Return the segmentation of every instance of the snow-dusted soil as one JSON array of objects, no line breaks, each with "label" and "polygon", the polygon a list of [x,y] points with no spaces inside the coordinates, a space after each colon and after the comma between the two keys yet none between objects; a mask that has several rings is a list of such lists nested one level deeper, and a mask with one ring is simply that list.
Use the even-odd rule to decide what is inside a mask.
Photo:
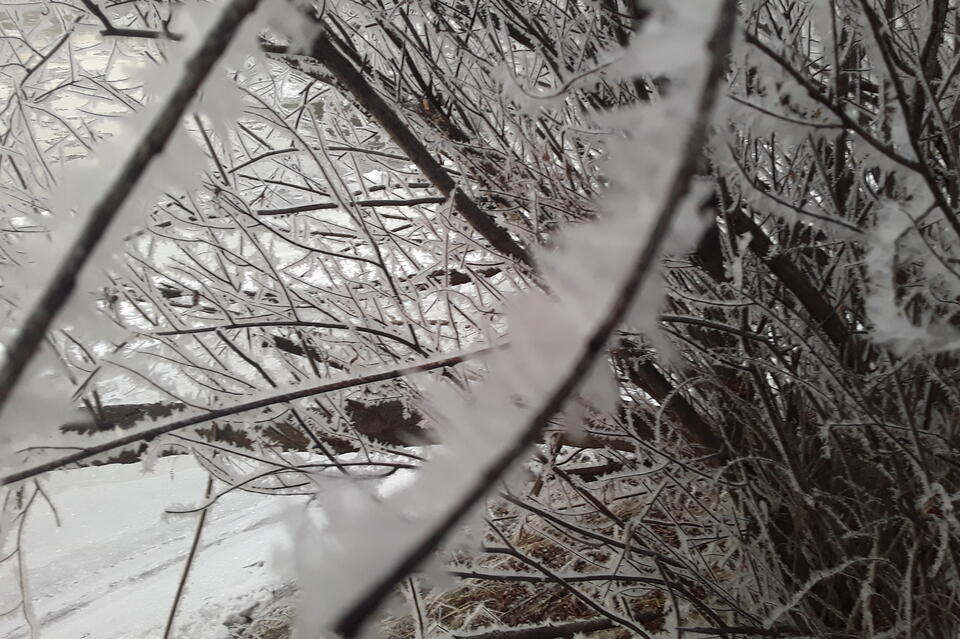
[{"label": "snow-dusted soil", "polygon": [[[161,637],[196,526],[197,515],[164,515],[165,507],[201,503],[207,477],[190,456],[160,458],[152,472],[145,473],[141,465],[114,465],[56,472],[46,477],[43,483],[59,513],[59,528],[49,507],[39,499],[30,511],[22,544],[41,639],[124,639]],[[265,599],[284,581],[273,559],[279,546],[288,543],[281,515],[291,506],[304,502],[302,497],[274,498],[236,491],[223,497],[210,510],[198,552],[179,611],[173,637],[208,639],[229,636],[223,621],[235,612]],[[18,581],[9,569],[0,570],[0,612],[15,606],[20,596]],[[13,639],[31,636],[20,611],[0,618],[0,638]]]}]

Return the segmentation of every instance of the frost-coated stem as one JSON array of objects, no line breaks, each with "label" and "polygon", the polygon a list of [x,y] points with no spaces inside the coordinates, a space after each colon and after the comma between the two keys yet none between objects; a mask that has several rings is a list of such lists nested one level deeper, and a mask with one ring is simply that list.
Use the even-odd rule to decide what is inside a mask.
[{"label": "frost-coated stem", "polygon": [[[187,580],[195,559],[206,520],[212,504],[210,506],[203,508],[200,513],[192,542],[176,592],[173,599],[162,639],[170,639],[179,604],[186,587]],[[213,475],[208,475],[204,498],[205,502],[209,499],[213,491]]]},{"label": "frost-coated stem", "polygon": [[362,376],[346,378],[317,386],[299,389],[284,393],[272,394],[259,399],[222,408],[205,410],[195,415],[177,420],[93,446],[45,463],[0,477],[0,486],[7,485],[76,463],[97,455],[138,442],[148,442],[162,435],[213,420],[248,411],[318,395],[325,393],[398,378],[422,372],[454,365],[490,352],[504,345],[483,348],[449,357],[421,362],[415,365],[404,366]]},{"label": "frost-coated stem", "polygon": [[419,542],[396,562],[394,566],[335,621],[333,628],[339,636],[349,638],[358,636],[367,620],[394,590],[397,585],[416,569],[487,493],[490,487],[501,478],[536,440],[552,418],[563,406],[592,368],[595,359],[604,352],[611,335],[623,320],[657,261],[661,246],[669,231],[673,218],[688,192],[706,141],[711,118],[722,81],[736,16],[736,0],[724,0],[708,44],[709,66],[699,97],[695,119],[690,128],[678,168],[672,178],[654,223],[612,305],[603,316],[571,370],[561,379],[529,422],[523,427],[519,436],[481,475],[460,501],[433,527],[427,530]]},{"label": "frost-coated stem", "polygon": [[450,635],[456,639],[557,639],[563,637],[571,637],[583,633],[602,631],[615,627],[614,623],[605,618],[598,618],[578,621],[525,628],[485,632],[470,634],[458,634]]},{"label": "frost-coated stem", "polygon": [[104,28],[100,33],[105,36],[152,39],[167,39],[178,41],[182,39],[181,35],[174,34],[164,31],[157,31],[146,29],[136,29],[117,27],[112,23],[104,11],[92,0],[81,0],[81,4],[83,4],[92,15],[100,21]]},{"label": "frost-coated stem", "polygon": [[88,259],[102,239],[106,230],[142,177],[153,159],[160,154],[208,75],[232,41],[244,19],[254,11],[260,0],[234,0],[220,15],[203,42],[187,62],[179,86],[171,93],[125,165],[90,213],[80,233],[55,272],[49,284],[21,325],[18,333],[7,348],[6,358],[0,371],[0,408],[3,407],[57,314],[72,294],[79,275]]}]

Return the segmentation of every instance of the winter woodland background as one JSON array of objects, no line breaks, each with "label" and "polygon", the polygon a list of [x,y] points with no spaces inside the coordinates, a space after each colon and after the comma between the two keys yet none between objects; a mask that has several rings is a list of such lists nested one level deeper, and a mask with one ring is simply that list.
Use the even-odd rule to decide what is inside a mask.
[{"label": "winter woodland background", "polygon": [[[0,306],[4,359],[0,372],[0,632],[15,636],[353,637],[367,630],[395,638],[704,637],[957,637],[960,618],[960,361],[960,9],[951,0],[8,0],[0,6]],[[104,627],[97,610],[139,588],[152,594]],[[235,611],[268,580],[278,584],[267,599]]]}]

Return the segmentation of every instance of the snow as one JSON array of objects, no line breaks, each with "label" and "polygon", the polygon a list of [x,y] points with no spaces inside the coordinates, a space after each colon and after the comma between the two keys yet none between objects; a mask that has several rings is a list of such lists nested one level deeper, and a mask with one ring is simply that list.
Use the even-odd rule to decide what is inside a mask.
[{"label": "snow", "polygon": [[[41,639],[112,639],[161,636],[196,526],[196,515],[166,515],[163,509],[179,504],[200,502],[206,485],[206,473],[190,456],[171,456],[158,459],[152,472],[145,473],[141,464],[119,464],[55,472],[42,481],[56,508],[61,524],[58,528],[50,508],[38,498],[29,514],[22,542]],[[304,497],[280,498],[234,491],[221,498],[210,511],[186,591],[180,604],[174,636],[211,638],[229,636],[223,621],[233,613],[265,600],[287,580],[274,556],[287,539],[283,522],[286,509],[304,503]],[[17,580],[8,572],[0,573],[0,610],[8,610],[20,600]],[[30,635],[20,612],[0,618],[0,637],[16,639]]]}]

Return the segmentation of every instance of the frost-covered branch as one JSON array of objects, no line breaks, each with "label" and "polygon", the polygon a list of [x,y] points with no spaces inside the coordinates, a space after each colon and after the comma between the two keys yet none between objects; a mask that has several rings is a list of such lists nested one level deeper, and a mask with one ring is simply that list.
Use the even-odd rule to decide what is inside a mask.
[{"label": "frost-covered branch", "polygon": [[[734,26],[735,2],[725,2],[720,6],[716,25],[710,38],[707,69],[690,126],[674,173],[665,187],[662,201],[637,253],[632,259],[624,280],[616,287],[610,307],[604,309],[569,363],[570,369],[563,371],[546,386],[544,397],[532,400],[537,403],[527,422],[519,425],[506,442],[465,480],[463,492],[442,507],[435,519],[413,534],[410,547],[398,548],[385,570],[374,578],[352,598],[338,597],[345,604],[342,610],[331,606],[331,619],[323,619],[342,637],[355,637],[368,619],[398,584],[421,565],[434,550],[482,499],[490,489],[537,439],[547,424],[572,396],[606,346],[616,327],[621,323],[652,269],[656,267],[657,259],[673,218],[686,197],[706,142],[712,112],[720,88]],[[356,526],[372,525],[357,521]]]},{"label": "frost-covered branch", "polygon": [[161,153],[203,83],[229,45],[245,19],[257,6],[259,0],[233,0],[220,15],[184,67],[184,72],[177,85],[163,102],[143,136],[134,146],[123,166],[97,199],[96,205],[87,213],[81,229],[31,310],[24,316],[17,334],[6,346],[5,357],[0,373],[0,408],[5,404],[34,353],[40,345],[55,317],[73,292],[79,275],[88,259],[103,237],[108,227],[140,180],[152,160]]},{"label": "frost-covered branch", "polygon": [[11,484],[86,460],[101,454],[140,442],[148,442],[160,436],[221,418],[331,392],[408,376],[421,372],[452,366],[495,350],[491,347],[453,356],[423,361],[413,366],[406,366],[355,377],[350,377],[312,387],[271,394],[261,398],[228,406],[197,411],[192,415],[108,441],[38,465],[0,477],[0,486]]}]

